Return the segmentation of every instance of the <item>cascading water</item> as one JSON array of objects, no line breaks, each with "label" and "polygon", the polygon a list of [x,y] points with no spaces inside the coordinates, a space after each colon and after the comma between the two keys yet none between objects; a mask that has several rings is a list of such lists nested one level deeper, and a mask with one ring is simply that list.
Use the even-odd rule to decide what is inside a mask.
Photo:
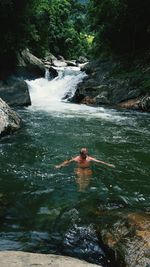
[{"label": "cascading water", "polygon": [[73,96],[77,87],[77,84],[81,82],[86,76],[85,72],[80,71],[80,68],[76,67],[68,67],[64,68],[60,67],[61,68],[57,68],[58,73],[58,77],[52,80],[49,80],[49,74],[46,69],[45,78],[40,78],[35,80],[27,81],[29,88],[32,105],[29,109],[35,110],[39,110],[46,111],[50,113],[54,116],[84,117],[89,118],[93,117],[108,120],[113,120],[118,121],[123,120],[126,118],[118,115],[115,110],[105,109],[102,107],[94,107],[81,104],[79,105],[70,103],[66,100]]},{"label": "cascading water", "polygon": [[[60,68],[56,70],[58,71],[58,77],[52,80],[48,80],[48,72],[46,72],[45,78],[35,79],[37,80],[27,81],[27,82],[29,86],[32,105],[33,110],[34,109],[39,109],[51,112],[57,111],[58,112],[67,112],[70,107],[68,107],[67,101],[62,101],[62,98],[66,95],[73,96],[74,93],[77,85],[86,75],[85,73],[80,71],[79,68]],[[74,107],[77,105],[71,105]]]}]

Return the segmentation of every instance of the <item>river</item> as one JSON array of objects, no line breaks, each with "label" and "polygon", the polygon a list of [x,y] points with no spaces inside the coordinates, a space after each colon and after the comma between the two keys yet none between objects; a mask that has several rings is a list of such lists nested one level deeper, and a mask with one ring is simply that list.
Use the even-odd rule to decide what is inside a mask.
[{"label": "river", "polygon": [[[18,250],[71,255],[107,266],[105,255],[96,235],[95,228],[100,222],[97,218],[97,211],[101,209],[114,210],[118,209],[143,210],[148,210],[150,201],[149,186],[149,180],[150,122],[150,114],[131,111],[126,111],[81,105],[70,103],[63,99],[65,95],[70,96],[74,94],[77,83],[81,81],[85,75],[77,68],[60,68],[58,77],[51,81],[45,78],[28,81],[32,103],[30,107],[17,110],[23,120],[21,130],[11,136],[2,139],[0,145],[1,164],[0,185],[1,222],[0,227],[0,250]],[[62,169],[56,169],[54,166],[78,154],[81,147],[87,147],[90,155],[115,165],[115,169],[96,163],[91,166],[93,173],[90,177],[78,177],[74,171],[74,163]]]}]

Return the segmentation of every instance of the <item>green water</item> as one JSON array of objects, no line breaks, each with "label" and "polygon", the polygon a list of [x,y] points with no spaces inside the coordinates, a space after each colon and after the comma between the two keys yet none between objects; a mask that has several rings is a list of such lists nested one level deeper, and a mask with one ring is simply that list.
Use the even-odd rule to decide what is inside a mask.
[{"label": "green water", "polygon": [[[20,250],[75,255],[82,254],[78,245],[85,234],[86,244],[98,251],[98,242],[95,236],[93,242],[88,237],[95,234],[94,229],[100,222],[95,212],[102,208],[112,210],[120,209],[141,210],[149,210],[150,196],[149,168],[150,158],[149,154],[150,148],[150,115],[145,113],[114,111],[116,110],[106,110],[110,117],[91,117],[86,115],[70,116],[61,115],[55,116],[50,112],[31,109],[17,110],[23,119],[22,129],[18,132],[11,136],[1,139],[0,148],[0,162],[1,166],[0,183],[1,224],[0,225],[0,250]],[[81,147],[87,147],[89,151],[90,155],[107,162],[115,164],[116,168],[112,169],[99,164],[92,164],[93,176],[82,181],[78,180],[74,171],[74,164],[61,169],[55,169],[54,166],[71,157],[78,154]],[[79,233],[81,240],[76,240]],[[75,239],[75,247],[73,244]]]}]

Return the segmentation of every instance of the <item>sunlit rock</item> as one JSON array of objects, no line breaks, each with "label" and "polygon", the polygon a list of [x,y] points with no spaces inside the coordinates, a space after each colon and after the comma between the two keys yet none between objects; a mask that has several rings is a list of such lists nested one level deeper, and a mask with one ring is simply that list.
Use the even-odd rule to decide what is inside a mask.
[{"label": "sunlit rock", "polygon": [[44,77],[45,73],[45,67],[43,61],[38,58],[31,53],[30,53],[29,49],[26,49],[18,53],[18,60],[16,72],[17,76],[22,76],[28,78]]},{"label": "sunlit rock", "polygon": [[52,254],[47,255],[34,253],[16,252],[12,251],[3,251],[5,252],[0,252],[0,266],[3,267],[9,267],[7,266],[16,267],[30,267],[34,266],[49,267],[94,267],[98,266],[100,267],[100,265],[92,264],[73,258],[64,256],[50,255]]},{"label": "sunlit rock", "polygon": [[5,135],[10,134],[15,131],[19,129],[20,127],[21,120],[15,111],[13,111],[1,98],[0,100],[0,136],[4,136]]},{"label": "sunlit rock", "polygon": [[150,243],[150,216],[145,213],[114,213],[108,212],[107,215],[111,216],[111,220],[109,224],[101,228],[101,233],[103,241],[107,245],[116,252],[116,254],[122,263],[127,267],[149,267]]}]

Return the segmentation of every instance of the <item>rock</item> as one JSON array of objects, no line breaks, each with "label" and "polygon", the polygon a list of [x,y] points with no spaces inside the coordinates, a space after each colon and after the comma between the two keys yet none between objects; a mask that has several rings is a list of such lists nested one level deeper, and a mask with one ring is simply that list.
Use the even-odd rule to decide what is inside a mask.
[{"label": "rock", "polygon": [[147,111],[150,112],[150,95],[148,92],[145,96],[141,97],[139,104],[139,108],[143,110],[143,111]]},{"label": "rock", "polygon": [[77,67],[77,66],[76,62],[72,60],[73,61],[69,60],[64,61],[66,62],[67,66]]},{"label": "rock", "polygon": [[97,103],[96,102],[96,100],[88,96],[86,96],[86,98],[85,96],[81,102],[83,104],[89,105]]},{"label": "rock", "polygon": [[110,104],[110,102],[108,98],[108,92],[106,91],[102,91],[101,93],[94,98],[95,102],[97,105],[102,104]]},{"label": "rock", "polygon": [[133,109],[138,110],[139,108],[140,99],[138,98],[134,98],[136,99],[129,99],[131,100],[124,101],[118,104],[118,108],[119,107],[127,109]]},{"label": "rock", "polygon": [[[110,59],[99,59],[86,64],[82,69],[88,75],[78,86],[74,96],[70,101],[77,103],[90,103],[92,102],[85,99],[93,99],[93,102],[97,105],[102,105],[100,104],[116,107],[127,108],[145,111],[150,111],[150,93],[144,93],[144,89],[142,87],[142,78],[135,74],[135,70],[130,73],[129,70],[124,69],[119,61]],[[147,72],[150,70],[147,68]],[[119,72],[119,75],[115,74]]]},{"label": "rock", "polygon": [[51,66],[51,62],[47,61],[44,61],[45,68],[50,68]]},{"label": "rock", "polygon": [[104,243],[114,250],[116,254],[122,263],[123,266],[130,267],[148,267],[150,262],[149,260],[150,250],[150,217],[148,214],[140,212],[138,213],[118,213],[113,212],[112,214],[108,214],[111,216],[110,224],[101,228],[101,232],[102,238]]},{"label": "rock", "polygon": [[99,266],[101,265],[92,264],[73,258],[65,256],[54,255],[48,254],[50,255],[42,254],[32,253],[9,251],[1,251],[0,254],[0,266],[3,267],[31,267],[35,266],[51,267],[77,267],[94,267]]},{"label": "rock", "polygon": [[0,136],[4,136],[5,135],[10,134],[15,131],[19,129],[20,127],[21,120],[15,111],[13,111],[0,97]]},{"label": "rock", "polygon": [[5,101],[11,106],[26,106],[31,105],[31,101],[27,84],[24,80],[21,80],[13,78],[9,78],[8,80],[4,82],[0,82],[0,97]]},{"label": "rock", "polygon": [[57,60],[57,59],[53,54],[49,53],[47,53],[46,57],[45,55],[45,60],[49,62],[50,64],[51,62],[52,64],[53,60]]},{"label": "rock", "polygon": [[45,67],[43,61],[38,58],[32,54],[30,53],[29,49],[26,49],[24,50],[18,54],[18,61],[16,70],[15,74],[18,76],[22,76],[22,77],[27,79],[33,78],[44,77],[45,73]]},{"label": "rock", "polygon": [[56,67],[66,67],[67,65],[67,63],[63,61],[57,60],[53,60],[52,65]]},{"label": "rock", "polygon": [[50,79],[53,79],[58,76],[58,74],[57,70],[52,67],[51,67],[47,70],[49,70]]},{"label": "rock", "polygon": [[86,57],[82,56],[80,56],[76,61],[76,63],[83,64],[81,63],[86,63],[88,60]]},{"label": "rock", "polygon": [[149,112],[150,110],[150,95],[148,94],[145,95],[137,98],[126,100],[128,101],[124,101],[118,104],[118,107],[129,109],[140,110]]},{"label": "rock", "polygon": [[57,59],[64,62],[65,60],[63,56],[59,55],[58,54]]}]

